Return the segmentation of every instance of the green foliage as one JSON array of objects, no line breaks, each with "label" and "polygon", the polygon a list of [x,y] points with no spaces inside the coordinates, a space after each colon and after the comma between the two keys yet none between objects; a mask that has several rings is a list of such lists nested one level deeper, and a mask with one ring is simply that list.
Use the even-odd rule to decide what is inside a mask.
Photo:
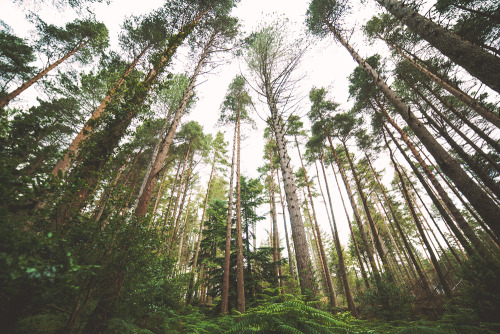
[{"label": "green foliage", "polygon": [[232,327],[229,333],[291,333],[295,334],[300,333],[361,333],[353,330],[349,325],[339,320],[327,312],[321,311],[298,300],[285,301],[286,302],[262,306],[252,309],[243,315],[238,323]]},{"label": "green foliage", "polygon": [[22,334],[50,334],[55,333],[63,329],[66,322],[65,318],[59,315],[51,314],[40,314],[31,316],[24,318],[18,322],[14,331],[15,333]]},{"label": "green foliage", "polygon": [[402,287],[395,285],[385,273],[384,275],[382,275],[379,284],[372,276],[370,279],[371,289],[365,291],[358,297],[360,305],[363,305],[362,314],[369,317],[384,319],[388,320],[403,319],[408,318],[412,305],[412,299],[411,294]]},{"label": "green foliage", "polygon": [[498,314],[500,314],[500,286],[498,283],[498,277],[500,277],[500,263],[489,263],[479,258],[473,257],[461,266],[459,276],[463,279],[463,283],[460,288],[461,293],[458,299],[462,304],[466,312],[471,309],[478,318],[483,321],[498,322]]}]

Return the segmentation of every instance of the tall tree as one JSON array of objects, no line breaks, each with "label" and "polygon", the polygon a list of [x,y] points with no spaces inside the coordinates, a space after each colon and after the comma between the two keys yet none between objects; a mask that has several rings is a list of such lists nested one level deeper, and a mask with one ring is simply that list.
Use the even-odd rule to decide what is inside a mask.
[{"label": "tall tree", "polygon": [[291,223],[294,242],[301,289],[304,294],[309,293],[315,294],[315,286],[305,232],[295,185],[293,172],[287,149],[282,115],[285,111],[286,104],[293,95],[293,88],[295,83],[292,79],[297,69],[301,59],[305,51],[305,47],[297,42],[291,43],[287,41],[286,31],[283,24],[276,24],[262,29],[250,36],[246,61],[253,75],[257,90],[265,99],[270,112],[269,124],[274,133],[278,149],[286,196]]}]

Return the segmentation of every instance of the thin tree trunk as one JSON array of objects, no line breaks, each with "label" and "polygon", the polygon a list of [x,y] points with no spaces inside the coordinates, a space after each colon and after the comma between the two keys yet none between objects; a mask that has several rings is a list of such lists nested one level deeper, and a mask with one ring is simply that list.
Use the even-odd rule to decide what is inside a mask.
[{"label": "thin tree trunk", "polygon": [[166,135],[159,143],[160,148],[156,156],[152,156],[152,161],[155,160],[151,170],[152,171],[145,176],[142,188],[143,190],[137,198],[137,202],[135,212],[137,216],[144,216],[147,212],[148,207],[152,196],[153,191],[159,176],[159,172],[167,155],[175,134],[177,127],[190,99],[192,98],[192,93],[197,78],[203,66],[218,33],[216,32],[211,35],[209,40],[205,45],[202,53],[199,58],[197,65],[187,87],[184,92],[180,103],[174,115],[172,122]]},{"label": "thin tree trunk", "polygon": [[410,7],[405,5],[398,1],[394,0],[376,0],[380,5],[384,7],[393,15],[405,24],[408,28],[421,37],[455,63],[463,68],[472,75],[494,90],[500,93],[500,81],[497,73],[500,73],[500,58],[463,39],[462,38],[421,15]]},{"label": "thin tree trunk", "polygon": [[235,129],[233,139],[232,159],[231,164],[231,172],[229,178],[228,210],[227,220],[226,225],[226,232],[225,251],[224,264],[223,281],[221,295],[221,314],[227,314],[229,302],[228,299],[229,294],[230,264],[231,241],[232,223],[233,192],[234,169],[235,163],[235,159],[236,143],[238,130],[237,123],[235,123]]},{"label": "thin tree trunk", "polygon": [[[331,30],[342,45],[349,51],[352,56],[373,80],[387,98],[421,141],[422,143],[433,156],[445,174],[453,181],[456,186],[476,209],[487,225],[498,235],[500,235],[500,207],[496,206],[491,198],[481,190],[481,188],[471,179],[456,160],[452,158],[418,119],[410,109],[390,88],[372,67],[350,46],[330,23],[327,23]],[[377,0],[386,3],[397,3],[393,0]],[[459,51],[465,55],[464,50]],[[389,116],[384,111],[384,115]],[[491,73],[492,69],[487,70]],[[498,87],[500,91],[500,83]]]},{"label": "thin tree trunk", "polygon": [[373,235],[375,247],[378,253],[385,271],[390,277],[392,273],[387,259],[386,254],[383,249],[382,241],[380,237],[377,229],[373,220],[370,209],[362,186],[359,180],[357,172],[355,167],[353,163],[347,146],[345,142],[342,142],[351,170],[354,179],[358,190],[359,195],[364,207],[369,226]]},{"label": "thin tree trunk", "polygon": [[274,267],[277,284],[279,289],[281,285],[280,277],[281,265],[277,263],[280,257],[279,252],[279,236],[277,222],[277,213],[275,197],[274,184],[274,168],[273,159],[274,159],[272,150],[271,148],[270,157],[270,181],[269,192],[271,208],[271,215],[273,227],[272,241],[273,255]]},{"label": "thin tree trunk", "polygon": [[[360,234],[362,238],[363,244],[367,253],[368,259],[372,269],[372,273],[374,274],[375,279],[379,284],[380,280],[379,272],[376,264],[374,255],[371,247],[368,241],[367,237],[355,199],[352,191],[350,185],[349,180],[342,166],[342,164],[333,145],[332,140],[326,128],[323,128],[327,136],[333,155],[338,167],[350,200],[351,206],[353,210]],[[333,171],[333,165],[332,168]]]},{"label": "thin tree trunk", "polygon": [[[345,213],[353,242],[360,267],[362,276],[366,287],[369,290],[370,286],[367,273],[365,269],[363,261],[361,257],[359,249],[355,235],[353,231],[352,226],[351,220],[347,211],[345,203],[338,180],[337,176],[334,170],[333,171],[337,186]],[[325,180],[325,184],[327,184],[326,173],[323,161],[323,153],[321,156],[321,162],[323,173]]]},{"label": "thin tree trunk", "polygon": [[459,100],[472,109],[478,114],[496,126],[500,128],[500,118],[495,114],[483,106],[476,100],[451,83],[447,80],[433,73],[422,66],[412,59],[396,46],[377,33],[377,37],[384,41],[394,50],[401,56],[405,59],[409,61],[416,69],[443,88]]},{"label": "thin tree trunk", "polygon": [[427,183],[424,178],[420,172],[408,156],[394,136],[388,129],[385,125],[383,126],[397,147],[399,151],[403,156],[410,166],[424,188],[434,204],[440,213],[446,224],[452,231],[452,235],[459,239],[459,245],[461,244],[469,255],[475,253],[474,249],[470,245],[462,233],[455,224],[455,223],[451,218],[451,213],[445,205],[444,201],[442,203]]},{"label": "thin tree trunk", "polygon": [[93,113],[91,117],[87,120],[84,126],[70,144],[65,154],[56,164],[51,173],[56,177],[60,171],[63,177],[70,167],[72,158],[78,156],[78,147],[83,140],[92,132],[92,125],[93,121],[100,117],[108,104],[114,96],[118,89],[120,88],[142,57],[153,44],[148,44],[134,59],[122,76],[110,90]]},{"label": "thin tree trunk", "polygon": [[238,310],[240,313],[244,313],[246,309],[245,304],[244,274],[243,251],[242,231],[241,210],[241,165],[240,161],[241,151],[241,133],[240,129],[241,125],[241,112],[240,105],[238,105],[238,114],[237,125],[238,129],[237,142],[237,152],[236,175],[237,184],[236,185],[237,190],[236,199],[236,236],[237,258],[237,298]]},{"label": "thin tree trunk", "polygon": [[33,77],[24,83],[16,89],[10,93],[1,98],[0,99],[0,110],[2,110],[11,100],[15,98],[35,83],[42,78],[49,72],[56,67],[69,58],[81,49],[87,45],[90,41],[90,39],[85,39],[78,44],[75,48],[53,63],[51,64]]}]

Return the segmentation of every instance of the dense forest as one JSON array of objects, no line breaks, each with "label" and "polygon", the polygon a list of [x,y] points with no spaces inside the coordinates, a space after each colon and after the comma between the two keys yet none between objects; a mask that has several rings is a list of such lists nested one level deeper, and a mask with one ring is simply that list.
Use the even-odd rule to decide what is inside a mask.
[{"label": "dense forest", "polygon": [[[105,23],[95,19],[94,7],[110,5],[104,0],[42,0],[34,3],[60,12],[58,24],[44,20],[28,0],[15,0],[15,5],[32,29],[26,37],[0,19],[0,333],[500,333],[500,1],[496,0],[311,0],[298,25],[276,14],[252,31],[245,31],[234,13],[238,0],[167,0],[147,14],[128,13],[117,36],[112,36]],[[303,63],[313,45],[326,41],[352,58],[353,70],[345,80],[349,96],[338,100],[330,88],[314,83],[304,91]],[[213,129],[187,116],[205,101],[197,90],[208,85],[221,68],[237,60],[241,64],[226,87],[209,87],[225,91],[217,109],[203,111],[217,123]],[[351,21],[366,5],[376,9],[359,25]],[[378,53],[363,56],[364,43],[374,45]],[[254,160],[259,167],[249,174],[244,161]],[[77,13],[76,20],[64,21],[67,11]]]}]

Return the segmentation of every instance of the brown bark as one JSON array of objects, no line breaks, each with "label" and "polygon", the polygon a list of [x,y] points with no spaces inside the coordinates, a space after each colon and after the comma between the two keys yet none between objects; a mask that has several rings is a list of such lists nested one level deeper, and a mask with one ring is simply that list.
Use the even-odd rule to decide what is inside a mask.
[{"label": "brown bark", "polygon": [[[369,289],[370,285],[367,273],[365,269],[364,263],[361,257],[359,249],[355,235],[352,226],[351,220],[349,216],[341,190],[335,170],[333,172],[339,192],[344,210],[347,219],[350,232],[355,249],[357,258],[360,265],[361,272],[366,288]],[[324,178],[325,176],[325,183],[327,183],[326,177],[326,173],[323,161],[323,154],[321,157],[321,162]]]},{"label": "brown bark", "polygon": [[72,158],[78,155],[78,147],[83,140],[92,132],[92,122],[101,116],[107,105],[112,99],[119,88],[120,88],[139,61],[151,46],[149,43],[134,59],[122,76],[110,90],[88,120],[69,146],[64,156],[56,164],[51,173],[56,177],[60,171],[63,177],[70,167]]},{"label": "brown bark", "polygon": [[158,179],[160,170],[162,169],[163,164],[173,140],[177,127],[190,99],[191,99],[195,83],[208,55],[217,34],[218,33],[213,33],[204,48],[195,68],[194,72],[184,93],[180,103],[175,113],[171,124],[165,137],[159,139],[159,150],[156,156],[152,156],[153,165],[150,173],[146,174],[144,179],[143,190],[139,195],[137,201],[137,205],[135,212],[137,216],[144,216],[147,212],[154,188]]},{"label": "brown bark", "polygon": [[232,159],[231,164],[231,172],[229,177],[230,181],[229,183],[228,206],[228,213],[226,225],[226,234],[225,251],[224,264],[223,281],[221,295],[221,313],[225,315],[228,311],[228,306],[229,304],[228,299],[229,293],[230,263],[232,220],[233,194],[233,187],[234,173],[235,159],[236,143],[238,131],[237,123],[235,123],[235,129],[233,139]]},{"label": "brown bark", "polygon": [[273,256],[274,268],[278,289],[281,285],[280,276],[281,266],[278,262],[280,258],[279,249],[279,236],[277,222],[277,213],[274,187],[275,189],[274,180],[274,174],[273,153],[271,148],[270,157],[270,179],[269,192],[271,208],[272,227],[272,240]]},{"label": "brown bark", "polygon": [[86,39],[79,42],[72,50],[56,61],[47,67],[13,91],[0,99],[0,110],[2,110],[11,100],[15,98],[35,83],[42,78],[49,72],[56,67],[69,58],[81,49],[87,45],[90,41],[90,39]]},{"label": "brown bark", "polygon": [[[350,183],[344,170],[341,162],[333,145],[332,139],[328,133],[326,127],[324,130],[327,136],[329,143],[340,173],[342,178],[349,197],[350,203],[353,210],[360,233],[367,255],[372,271],[377,282],[380,282],[380,278],[374,255],[371,247],[369,243],[367,238],[367,234],[365,231],[354,195],[351,189]],[[332,168],[333,171],[333,165]]]},{"label": "brown bark", "polygon": [[[333,208],[329,187],[327,180],[326,173],[322,162],[323,158],[322,156],[321,159],[323,170],[323,174],[325,183],[332,221],[334,233],[334,241],[339,263],[339,269],[341,276],[348,307],[354,317],[358,317],[358,313],[356,308],[351,290],[347,275],[347,270],[345,264],[343,252],[340,242],[336,223]],[[318,182],[319,184],[319,177]]]}]

